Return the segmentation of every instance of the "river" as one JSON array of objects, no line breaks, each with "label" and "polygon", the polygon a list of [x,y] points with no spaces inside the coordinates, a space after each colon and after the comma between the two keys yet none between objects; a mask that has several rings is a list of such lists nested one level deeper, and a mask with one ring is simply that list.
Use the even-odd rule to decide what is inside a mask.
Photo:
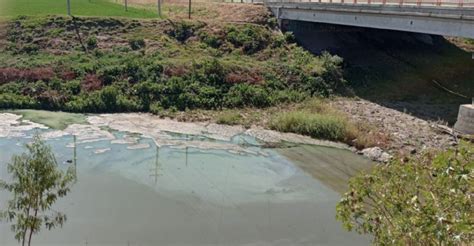
[{"label": "river", "polygon": [[[39,131],[51,146],[58,160],[59,165],[64,169],[70,166],[75,144],[77,153],[77,182],[68,196],[58,201],[53,208],[67,213],[68,219],[62,228],[49,231],[45,229],[33,237],[33,245],[198,245],[283,245],[368,245],[371,238],[344,231],[340,223],[335,220],[335,208],[349,176],[372,165],[369,161],[347,150],[304,144],[293,144],[284,148],[266,148],[264,142],[254,134],[232,128],[210,132],[194,131],[203,125],[192,126],[177,122],[167,125],[157,119],[134,115],[136,122],[129,119],[119,122],[122,117],[106,120],[108,116],[101,117],[95,116],[88,117],[88,124],[72,124],[64,130],[54,130],[9,114],[0,114],[0,159],[0,178],[9,180],[6,165],[14,154],[21,153],[35,131]],[[17,245],[7,223],[0,221],[0,245]],[[4,208],[9,196],[6,192],[0,192],[0,209]],[[130,127],[129,122],[134,122],[134,128]],[[75,143],[73,135],[78,136]]]}]

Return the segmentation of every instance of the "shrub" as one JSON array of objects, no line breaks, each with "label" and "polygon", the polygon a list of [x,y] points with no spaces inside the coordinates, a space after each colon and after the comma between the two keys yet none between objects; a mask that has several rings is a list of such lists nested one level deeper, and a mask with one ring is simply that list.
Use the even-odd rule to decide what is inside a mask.
[{"label": "shrub", "polygon": [[15,94],[19,94],[24,90],[25,86],[23,83],[15,82],[9,82],[11,83],[7,83],[0,86],[0,94],[7,93]]},{"label": "shrub", "polygon": [[332,114],[314,114],[303,111],[293,111],[295,112],[281,113],[273,118],[270,123],[270,128],[278,131],[287,132],[291,132],[310,136],[316,138],[337,141],[342,141],[346,139],[349,122],[341,116]]},{"label": "shrub", "polygon": [[0,84],[3,83],[18,81],[23,81],[34,82],[39,80],[48,81],[52,79],[55,75],[53,68],[41,67],[39,68],[24,69],[14,68],[0,68]]},{"label": "shrub", "polygon": [[77,77],[75,73],[73,71],[69,70],[66,68],[62,68],[61,71],[58,76],[61,79],[67,81],[75,79]]},{"label": "shrub", "polygon": [[132,38],[134,39],[130,39],[129,42],[130,48],[133,50],[139,50],[145,48],[146,44],[143,38]]},{"label": "shrub", "polygon": [[90,36],[86,41],[87,48],[91,50],[95,49],[96,47],[97,49],[98,42],[96,37],[92,36]]},{"label": "shrub", "polygon": [[37,105],[32,98],[25,96],[18,95],[9,93],[2,93],[4,94],[0,94],[0,108],[7,109],[28,108],[37,108]]},{"label": "shrub", "polygon": [[233,70],[226,74],[225,77],[225,82],[232,84],[244,83],[253,84],[260,84],[263,82],[263,78],[258,72],[254,71],[240,71],[236,69],[233,69]]},{"label": "shrub", "polygon": [[46,90],[42,92],[39,95],[35,96],[35,100],[39,103],[39,106],[43,109],[55,110],[60,109],[65,102],[66,102],[67,98],[65,95],[55,90]]},{"label": "shrub", "polygon": [[104,110],[108,112],[114,112],[118,110],[117,105],[118,91],[115,87],[111,86],[106,86],[108,87],[104,87],[100,92],[100,98],[104,105],[105,105],[105,109]]},{"label": "shrub", "polygon": [[48,84],[49,88],[57,91],[61,90],[62,85],[62,81],[57,78],[53,78]]},{"label": "shrub", "polygon": [[272,29],[277,27],[278,26],[278,22],[277,18],[273,17],[269,17],[271,18],[267,18],[267,23],[266,23],[269,28],[273,28]]},{"label": "shrub", "polygon": [[143,61],[139,59],[133,58],[135,59],[130,59],[125,62],[122,73],[121,75],[127,78],[128,78],[129,82],[133,83],[137,83],[137,82],[146,80],[148,76],[147,72],[146,71],[146,66]]},{"label": "shrub", "polygon": [[157,115],[161,114],[164,110],[160,103],[155,103],[157,102],[150,104],[150,113]]},{"label": "shrub", "polygon": [[199,95],[199,99],[198,104],[193,107],[194,108],[200,107],[203,108],[208,109],[212,109],[221,108],[222,106],[222,95],[223,93],[221,89],[211,86],[199,86],[198,90],[197,91]]},{"label": "shrub", "polygon": [[123,63],[119,65],[110,65],[101,67],[97,72],[98,76],[102,80],[104,85],[109,85],[116,81],[121,80],[125,75]]},{"label": "shrub", "polygon": [[238,28],[232,27],[228,28],[226,38],[232,44],[237,47],[242,47],[244,52],[247,54],[252,54],[260,50],[265,48],[268,43],[270,39],[270,35],[268,31],[262,27],[258,27],[253,25],[247,24],[242,28]]},{"label": "shrub", "polygon": [[287,44],[288,43],[293,43],[297,40],[296,39],[294,35],[293,32],[285,32],[284,34],[284,38]]},{"label": "shrub", "polygon": [[217,59],[212,59],[210,60],[206,60],[203,62],[199,64],[195,65],[195,66],[198,70],[198,74],[196,75],[200,76],[201,81],[205,82],[208,84],[216,86],[221,85],[225,83],[225,76],[226,72],[224,67],[221,62]]},{"label": "shrub", "polygon": [[215,48],[219,48],[222,44],[222,39],[218,36],[213,34],[205,33],[207,32],[203,32],[199,34],[199,36],[201,41],[210,47]]},{"label": "shrub", "polygon": [[459,148],[447,150],[437,153],[428,153],[403,164],[397,157],[388,165],[377,166],[369,173],[360,175],[350,180],[350,189],[343,197],[337,206],[337,219],[341,221],[347,230],[354,230],[360,233],[370,234],[375,245],[471,245],[474,237],[473,222],[474,214],[473,201],[474,185],[473,187],[474,148],[472,144],[462,143]]},{"label": "shrub", "polygon": [[295,90],[275,90],[271,92],[270,99],[270,103],[271,105],[275,105],[281,103],[301,102],[302,101],[306,99],[310,96],[307,93]]},{"label": "shrub", "polygon": [[130,99],[125,96],[125,95],[118,95],[117,100],[117,111],[129,112],[133,112],[142,110],[142,109],[139,104],[138,104],[136,99]]},{"label": "shrub", "polygon": [[183,76],[189,73],[189,69],[186,66],[182,65],[166,65],[163,72],[166,76],[171,77],[177,76],[179,77]]},{"label": "shrub", "polygon": [[185,22],[179,22],[177,23],[173,23],[173,27],[172,29],[167,31],[167,34],[173,37],[177,40],[183,43],[189,38],[194,35],[194,29],[193,25]]},{"label": "shrub", "polygon": [[148,65],[146,69],[149,76],[150,76],[149,78],[153,80],[157,80],[161,77],[164,72],[164,68],[162,64],[157,62],[155,62],[149,65]]},{"label": "shrub", "polygon": [[235,107],[243,107],[248,106],[259,107],[263,107],[270,106],[271,103],[269,95],[267,91],[261,87],[247,84],[239,84],[231,87],[229,91],[225,97],[225,103],[226,107],[234,108]]},{"label": "shrub", "polygon": [[81,91],[81,82],[77,80],[73,80],[66,82],[63,86],[63,90],[67,93],[65,94],[74,95],[78,95]]},{"label": "shrub", "polygon": [[272,44],[272,48],[278,48],[284,46],[286,42],[285,37],[286,36],[280,35],[276,37],[273,40]]},{"label": "shrub", "polygon": [[92,91],[99,90],[101,87],[102,89],[103,84],[100,78],[95,74],[87,74],[83,80],[81,84],[81,86],[82,90],[87,91]]},{"label": "shrub", "polygon": [[36,54],[39,50],[39,46],[38,45],[29,43],[30,44],[26,44],[21,47],[19,51],[20,53],[24,53],[32,55],[32,54]]},{"label": "shrub", "polygon": [[345,86],[346,82],[343,78],[343,70],[341,66],[343,62],[342,58],[338,56],[333,56],[326,52],[324,52],[320,58],[323,62],[324,74],[323,72],[322,77],[325,83],[327,94],[328,95],[332,94],[340,88]]}]

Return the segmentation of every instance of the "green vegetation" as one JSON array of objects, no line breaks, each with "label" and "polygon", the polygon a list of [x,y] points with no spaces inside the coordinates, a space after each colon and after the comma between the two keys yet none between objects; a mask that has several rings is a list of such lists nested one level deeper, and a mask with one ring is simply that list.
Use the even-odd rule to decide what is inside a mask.
[{"label": "green vegetation", "polygon": [[287,132],[291,132],[310,136],[315,138],[339,141],[345,141],[351,133],[351,126],[345,118],[339,115],[329,114],[315,114],[304,111],[295,111],[291,112],[282,113],[274,117],[270,124],[270,128],[278,131]]},{"label": "green vegetation", "polygon": [[57,164],[55,157],[50,148],[40,139],[39,135],[35,135],[32,143],[27,145],[27,152],[21,155],[13,156],[12,161],[7,167],[8,172],[12,175],[12,179],[11,183],[0,180],[0,188],[8,191],[12,194],[12,199],[8,201],[7,210],[0,213],[0,219],[5,219],[13,224],[11,228],[15,234],[15,238],[23,245],[31,245],[32,235],[38,233],[43,226],[49,230],[64,224],[66,220],[66,215],[62,213],[52,210],[52,206],[58,199],[67,195],[75,178],[74,171],[72,167],[65,173],[60,170]]},{"label": "green vegetation", "polygon": [[134,50],[138,50],[144,48],[145,48],[146,44],[144,40],[145,39],[139,38],[133,38],[129,40],[129,44],[131,49]]},{"label": "green vegetation", "polygon": [[219,114],[217,116],[216,122],[219,124],[235,125],[240,124],[242,117],[239,113],[240,112],[233,111],[229,111],[229,110],[227,111],[223,111]]},{"label": "green vegetation", "polygon": [[345,228],[362,233],[368,233],[374,236],[374,244],[379,245],[470,245],[474,237],[474,219],[473,199],[472,195],[474,191],[473,179],[474,157],[474,148],[472,144],[462,143],[458,149],[445,151],[437,154],[428,154],[422,157],[403,163],[396,159],[388,165],[378,166],[370,173],[353,178],[350,182],[350,190],[343,198],[337,207],[337,218],[344,223]]},{"label": "green vegetation", "polygon": [[[71,0],[71,13],[75,16],[100,16],[142,18],[158,18],[157,14],[151,10],[128,7],[128,11],[125,11],[124,6],[107,0]],[[33,15],[37,16],[54,15],[67,15],[67,1],[57,0],[0,0],[0,5],[4,8],[0,14],[6,16]]]},{"label": "green vegetation", "polygon": [[262,25],[207,24],[200,22],[146,21],[105,18],[29,17],[18,17],[9,23],[6,48],[0,55],[0,108],[60,110],[71,112],[124,112],[141,111],[158,113],[164,110],[211,109],[252,107],[260,108],[291,102],[299,102],[313,96],[329,96],[344,88],[345,83],[340,66],[342,59],[327,54],[317,57],[290,42],[291,38]]},{"label": "green vegetation", "polygon": [[22,115],[23,120],[28,120],[45,125],[53,129],[57,129],[61,130],[65,129],[68,125],[75,124],[82,124],[86,123],[85,115],[79,114],[70,113],[62,112],[56,112],[40,110],[12,110],[11,113]]}]

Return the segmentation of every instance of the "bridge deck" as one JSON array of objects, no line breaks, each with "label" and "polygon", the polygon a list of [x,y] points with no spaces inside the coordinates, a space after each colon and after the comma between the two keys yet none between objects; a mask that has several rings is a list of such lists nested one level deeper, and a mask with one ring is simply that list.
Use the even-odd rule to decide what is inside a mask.
[{"label": "bridge deck", "polygon": [[442,8],[455,8],[459,9],[474,8],[474,0],[264,0],[265,3],[313,3],[336,4],[361,5],[379,5],[398,6],[402,7],[407,6],[407,7],[420,6]]},{"label": "bridge deck", "polygon": [[[474,0],[442,0],[441,5],[435,6],[425,3],[431,3],[424,0],[410,0],[411,1],[417,1],[417,4],[410,4],[409,0],[402,0],[396,4],[394,0],[365,0],[365,2],[358,0],[266,0],[265,5],[269,7],[278,19],[283,19],[304,21],[333,24],[413,32],[449,36],[457,36],[469,38],[474,38]],[[459,1],[472,7],[460,7]],[[448,2],[458,3],[454,5],[447,5]],[[347,3],[347,1],[352,1],[352,3]]]}]

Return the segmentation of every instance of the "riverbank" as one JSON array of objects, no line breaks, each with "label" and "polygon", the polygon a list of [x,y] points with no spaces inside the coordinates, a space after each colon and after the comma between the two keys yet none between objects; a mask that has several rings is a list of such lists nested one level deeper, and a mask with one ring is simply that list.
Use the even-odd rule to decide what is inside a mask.
[{"label": "riverbank", "polygon": [[449,134],[450,127],[441,121],[432,121],[419,118],[405,112],[396,110],[379,104],[362,99],[338,97],[329,99],[315,99],[299,103],[282,105],[278,107],[271,107],[263,109],[250,108],[219,111],[201,110],[194,110],[182,112],[163,112],[159,117],[168,117],[183,122],[209,122],[233,125],[240,125],[246,128],[260,128],[269,129],[272,120],[277,115],[288,112],[303,111],[309,114],[319,112],[323,109],[346,118],[349,123],[359,129],[358,135],[361,142],[357,145],[357,138],[352,142],[348,142],[354,152],[366,155],[373,160],[384,162],[395,156],[404,156],[417,155],[430,150],[441,150],[456,146],[457,141],[453,135]]},{"label": "riverbank", "polygon": [[[269,123],[275,114],[300,110],[310,106],[302,104],[276,108],[235,110],[231,111],[197,110],[182,112],[171,112],[161,115],[155,115],[144,113],[131,113],[87,115],[53,112],[47,112],[48,118],[38,111],[10,111],[18,115],[4,114],[3,122],[0,126],[0,136],[15,135],[19,132],[15,129],[23,130],[33,121],[32,127],[62,126],[53,133],[48,133],[55,135],[70,134],[79,135],[90,135],[94,138],[107,138],[111,136],[103,128],[140,134],[153,138],[158,146],[170,144],[165,138],[161,138],[160,132],[173,132],[191,135],[200,135],[219,140],[229,140],[238,135],[248,135],[260,140],[264,145],[276,147],[284,143],[307,144],[346,149],[364,155],[373,160],[386,163],[392,156],[407,156],[421,153],[426,150],[448,148],[457,144],[452,136],[438,130],[435,122],[428,122],[398,111],[384,107],[367,101],[339,98],[329,101],[317,100],[320,107],[333,107],[341,112],[352,122],[363,122],[367,128],[366,135],[383,138],[373,142],[371,146],[359,150],[344,143],[317,139],[293,133],[283,133],[269,129]],[[227,122],[228,124],[218,124],[222,114],[226,115],[231,114],[236,116],[237,121]],[[224,148],[227,146],[200,146],[204,148]],[[58,122],[64,122],[65,118],[69,122],[67,126],[56,124]],[[315,102],[307,103],[314,107]],[[27,116],[22,120],[21,115]]]}]

